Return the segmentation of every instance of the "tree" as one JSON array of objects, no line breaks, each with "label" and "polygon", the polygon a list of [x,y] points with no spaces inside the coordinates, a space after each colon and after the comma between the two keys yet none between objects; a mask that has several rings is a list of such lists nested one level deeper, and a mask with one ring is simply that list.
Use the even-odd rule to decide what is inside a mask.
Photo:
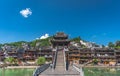
[{"label": "tree", "polygon": [[93,61],[94,64],[98,64],[98,62],[99,62],[97,58],[94,58]]},{"label": "tree", "polygon": [[106,45],[102,45],[102,48],[106,47],[104,46]]},{"label": "tree", "polygon": [[81,39],[80,37],[76,37],[70,40],[78,43],[79,43]]},{"label": "tree", "polygon": [[119,45],[120,47],[120,41],[118,41],[120,40],[116,41],[115,45],[118,47]]},{"label": "tree", "polygon": [[12,64],[16,61],[15,60],[13,57],[9,57],[5,59],[5,62],[10,62],[8,63]]},{"label": "tree", "polygon": [[29,42],[30,46],[35,47],[36,45],[37,40],[33,40],[35,41]]},{"label": "tree", "polygon": [[46,60],[45,57],[40,57],[38,58],[36,63],[38,64],[36,65],[40,65],[45,64]]},{"label": "tree", "polygon": [[0,47],[4,45],[0,44]]},{"label": "tree", "polygon": [[17,42],[5,43],[4,42],[3,46],[6,45],[10,46],[21,47],[22,45],[22,43],[29,43],[25,41],[19,41]]},{"label": "tree", "polygon": [[108,45],[108,47],[114,47],[115,45],[111,42],[109,42]]},{"label": "tree", "polygon": [[[53,38],[51,37],[49,37],[45,39],[40,39],[29,42],[29,44],[33,47],[34,47],[46,46],[50,46],[51,45],[50,40],[51,39]],[[37,46],[35,45],[37,44],[39,43],[39,45]]]}]

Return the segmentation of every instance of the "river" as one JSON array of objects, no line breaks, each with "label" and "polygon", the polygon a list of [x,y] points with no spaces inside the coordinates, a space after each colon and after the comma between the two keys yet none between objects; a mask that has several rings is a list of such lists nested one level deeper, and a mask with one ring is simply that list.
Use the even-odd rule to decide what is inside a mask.
[{"label": "river", "polygon": [[[95,68],[93,68],[89,67],[91,68],[86,68],[82,69],[84,70],[84,75],[87,76],[120,76],[120,68],[97,68],[99,67]],[[0,69],[0,76],[32,76],[33,72],[35,69]]]},{"label": "river", "polygon": [[0,76],[32,76],[33,72],[35,69],[1,69],[0,67]]},{"label": "river", "polygon": [[98,68],[85,68],[83,69],[84,71],[85,76],[120,76],[120,68],[102,68],[96,67]]}]

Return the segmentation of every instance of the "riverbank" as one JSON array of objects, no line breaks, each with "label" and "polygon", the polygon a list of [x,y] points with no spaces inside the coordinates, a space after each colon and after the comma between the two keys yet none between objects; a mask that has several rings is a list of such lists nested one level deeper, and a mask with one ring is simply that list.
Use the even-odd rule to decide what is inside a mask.
[{"label": "riverbank", "polygon": [[120,68],[120,66],[115,66],[103,65],[86,65],[74,64],[75,66],[80,67],[88,67],[88,68],[90,67],[93,68],[91,67],[96,68],[102,67],[101,68],[103,67],[104,68],[113,68],[111,67],[116,68]]},{"label": "riverbank", "polygon": [[[108,66],[102,65],[104,66],[92,65],[93,66],[89,65],[84,66],[78,65],[77,64],[77,68],[78,66],[81,67],[91,68],[89,67],[93,68],[91,67],[95,68],[99,67],[98,68],[100,67],[103,68],[101,67],[106,68],[120,68],[120,66]],[[40,66],[8,66],[5,68],[10,69],[18,68],[19,69],[23,68],[30,69],[28,68],[33,68],[33,69],[38,67]]]},{"label": "riverbank", "polygon": [[94,67],[96,68],[97,67],[99,68],[100,67],[106,68],[104,67],[108,68],[106,67],[111,68],[109,67],[113,68],[111,67],[116,68],[120,68],[120,66],[83,66],[84,67],[89,67],[87,68],[91,67],[95,68]]},{"label": "riverbank", "polygon": [[[4,68],[11,69],[23,69],[21,68],[25,69],[23,68],[28,69],[30,69],[28,68],[33,69],[38,67],[40,66],[8,66]],[[93,68],[91,67],[95,68],[99,67],[98,68],[100,67],[103,68],[101,67],[106,68],[120,68],[120,66],[103,66],[93,65],[95,66],[88,65],[84,66],[78,65],[75,66],[80,67],[91,68],[89,67]]]},{"label": "riverbank", "polygon": [[38,67],[40,66],[8,66],[4,68],[9,69],[23,69],[21,68],[26,69],[33,69]]}]

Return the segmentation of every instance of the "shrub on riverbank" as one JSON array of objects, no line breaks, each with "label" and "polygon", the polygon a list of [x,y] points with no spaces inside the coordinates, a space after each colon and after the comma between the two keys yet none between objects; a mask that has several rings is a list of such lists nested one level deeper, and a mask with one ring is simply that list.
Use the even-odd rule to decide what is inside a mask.
[{"label": "shrub on riverbank", "polygon": [[45,57],[39,57],[36,62],[37,65],[40,65],[45,64],[46,60]]},{"label": "shrub on riverbank", "polygon": [[9,57],[5,59],[5,63],[7,63],[9,65],[18,65],[17,62],[18,62],[17,59],[16,59],[12,57]]}]

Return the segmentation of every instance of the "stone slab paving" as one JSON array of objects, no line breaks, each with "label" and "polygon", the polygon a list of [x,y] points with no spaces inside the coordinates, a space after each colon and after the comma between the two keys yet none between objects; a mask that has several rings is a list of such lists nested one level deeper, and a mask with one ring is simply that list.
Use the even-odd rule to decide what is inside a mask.
[{"label": "stone slab paving", "polygon": [[62,67],[58,67],[60,68],[58,69],[52,70],[54,69],[49,68],[40,74],[39,76],[80,76],[80,73],[75,70],[76,69],[71,68],[70,67],[68,71],[65,71]]},{"label": "stone slab paving", "polygon": [[58,51],[57,57],[56,68],[54,69],[50,68],[50,67],[40,74],[39,76],[80,76],[80,73],[75,70],[72,66],[69,66],[69,70],[67,72],[65,69],[64,62],[64,58],[63,51]]}]

